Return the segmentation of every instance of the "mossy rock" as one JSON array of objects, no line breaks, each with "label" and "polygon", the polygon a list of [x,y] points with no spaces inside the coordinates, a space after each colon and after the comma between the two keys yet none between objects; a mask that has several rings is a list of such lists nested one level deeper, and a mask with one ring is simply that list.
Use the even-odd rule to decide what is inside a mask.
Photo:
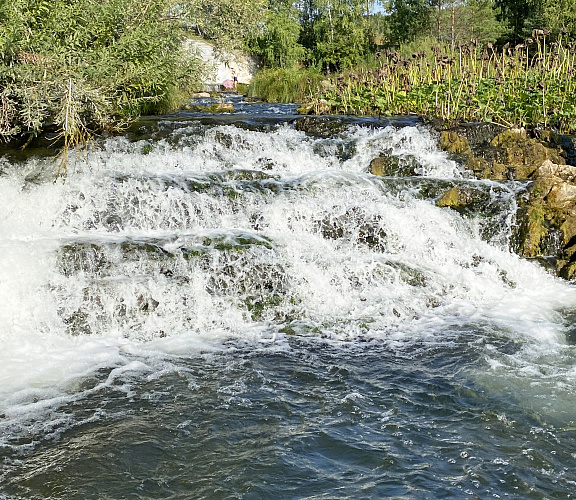
[{"label": "mossy rock", "polygon": [[513,147],[527,140],[526,129],[508,129],[495,136],[490,143],[491,146],[496,147],[508,148]]},{"label": "mossy rock", "polygon": [[576,211],[572,211],[567,214],[566,221],[565,219],[560,228],[562,231],[564,242],[565,248],[574,246],[576,249]]},{"label": "mossy rock", "polygon": [[384,154],[372,160],[368,170],[371,174],[382,177],[406,177],[415,176],[418,164],[414,157],[402,157],[394,156],[389,152],[388,154]]},{"label": "mossy rock", "polygon": [[440,145],[441,149],[451,154],[466,154],[464,155],[472,154],[471,148],[467,138],[459,135],[453,131],[442,131],[440,138]]},{"label": "mossy rock", "polygon": [[436,203],[437,206],[442,207],[449,207],[461,213],[467,213],[484,204],[490,201],[490,196],[487,192],[467,186],[454,186],[441,196]]},{"label": "mossy rock", "polygon": [[536,138],[528,138],[524,129],[511,129],[498,134],[491,142],[492,147],[502,150],[503,154],[502,162],[508,170],[507,175],[508,178],[518,180],[528,180],[534,177],[542,163],[549,160],[557,164],[565,164],[565,160],[561,155],[561,149],[558,147],[549,147]]},{"label": "mossy rock", "polygon": [[182,109],[186,111],[190,111],[200,113],[230,113],[234,112],[234,108],[232,104],[228,103],[216,103],[209,105],[194,105],[188,104],[183,106]]},{"label": "mossy rock", "polygon": [[329,114],[331,111],[331,107],[325,99],[321,99],[310,102],[302,103],[296,110],[297,114],[304,115],[320,115]]},{"label": "mossy rock", "polygon": [[[441,132],[440,147],[461,162],[479,178],[501,181],[514,180],[533,181],[525,194],[518,197],[517,228],[511,238],[511,245],[516,252],[525,257],[539,259],[553,265],[558,275],[567,279],[576,279],[576,168],[567,166],[565,156],[570,158],[562,138],[552,131],[538,130],[532,132],[532,138],[524,129],[488,130],[495,133],[490,139],[490,133],[479,136],[478,140],[470,140],[469,133],[476,128],[459,127]],[[476,193],[461,186],[453,186],[438,199],[437,206],[451,208],[465,214],[473,210],[484,210],[481,198],[475,199]]]},{"label": "mossy rock", "polygon": [[566,265],[561,265],[559,266],[558,275],[563,278],[567,280],[572,280],[576,279],[576,262],[571,262],[569,263],[564,264]]},{"label": "mossy rock", "polygon": [[206,107],[205,112],[210,113],[230,113],[234,112],[234,106],[230,103],[217,103]]},{"label": "mossy rock", "polygon": [[524,238],[523,255],[527,257],[536,257],[542,255],[541,242],[548,232],[548,228],[546,226],[546,216],[544,207],[541,205],[533,205],[528,207],[527,211],[526,230],[526,234]]}]

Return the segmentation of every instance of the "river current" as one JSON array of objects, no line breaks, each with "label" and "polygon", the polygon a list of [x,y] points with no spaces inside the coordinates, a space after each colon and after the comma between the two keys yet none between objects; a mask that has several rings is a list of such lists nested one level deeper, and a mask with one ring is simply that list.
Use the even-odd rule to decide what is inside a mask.
[{"label": "river current", "polygon": [[[86,152],[70,155],[66,180],[55,179],[52,159],[0,157],[0,499],[468,499],[563,499],[576,497],[576,358],[575,335],[576,291],[573,284],[556,278],[538,263],[519,258],[510,250],[518,201],[526,187],[523,183],[479,181],[438,149],[435,134],[415,119],[341,119],[332,133],[307,130],[291,106],[268,106],[236,102],[238,112],[216,116],[188,113],[143,120],[125,136],[103,140]],[[483,203],[460,213],[435,203],[448,188],[460,183],[482,194]],[[368,173],[371,159],[383,155],[399,168],[400,175],[384,178]]]}]

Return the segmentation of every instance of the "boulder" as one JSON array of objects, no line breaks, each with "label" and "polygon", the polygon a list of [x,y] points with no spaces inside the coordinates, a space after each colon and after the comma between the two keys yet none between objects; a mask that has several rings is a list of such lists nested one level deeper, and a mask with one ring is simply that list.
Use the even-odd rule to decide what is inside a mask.
[{"label": "boulder", "polygon": [[529,187],[529,197],[524,211],[525,215],[520,218],[521,240],[520,254],[527,257],[544,257],[549,256],[555,259],[557,274],[567,279],[576,279],[576,167],[554,163],[547,159],[535,172],[533,184]]},{"label": "boulder", "polygon": [[345,131],[348,127],[348,123],[343,119],[330,116],[305,116],[307,117],[298,118],[295,123],[295,129],[317,137],[327,138]]},{"label": "boulder", "polygon": [[230,113],[234,112],[234,106],[230,103],[215,103],[208,105],[197,105],[187,104],[181,107],[183,110],[195,112],[200,113]]},{"label": "boulder", "polygon": [[418,165],[414,157],[401,157],[392,155],[390,150],[377,157],[372,160],[369,166],[369,173],[382,177],[406,177],[416,175],[416,170]]},{"label": "boulder", "polygon": [[[527,196],[519,199],[518,221],[516,234],[512,238],[512,248],[523,257],[540,259],[553,262],[558,275],[567,279],[576,279],[576,166],[566,165],[566,159],[576,158],[574,151],[565,145],[575,146],[576,142],[573,138],[562,136],[548,130],[536,130],[529,133],[523,129],[504,129],[500,127],[469,124],[441,130],[439,140],[440,148],[462,163],[480,179],[532,181],[528,188]],[[468,212],[481,202],[481,192],[476,193],[473,189],[461,186],[454,186],[443,194],[436,203],[441,207],[449,207],[462,213]]]},{"label": "boulder", "polygon": [[460,161],[478,177],[495,180],[528,180],[533,178],[536,170],[541,166],[544,161],[550,160],[556,164],[565,164],[560,143],[557,137],[553,135],[544,136],[542,133],[540,138],[528,137],[525,129],[511,129],[483,128],[478,125],[478,131],[472,126],[464,127],[460,126],[455,130],[440,130],[440,147]]},{"label": "boulder", "polygon": [[448,207],[463,213],[471,212],[476,207],[481,206],[490,201],[490,195],[486,192],[470,186],[458,185],[450,189],[439,198],[436,204],[440,207]]},{"label": "boulder", "polygon": [[310,103],[304,103],[295,111],[299,114],[304,115],[323,115],[330,114],[331,111],[331,107],[325,99],[320,99]]}]

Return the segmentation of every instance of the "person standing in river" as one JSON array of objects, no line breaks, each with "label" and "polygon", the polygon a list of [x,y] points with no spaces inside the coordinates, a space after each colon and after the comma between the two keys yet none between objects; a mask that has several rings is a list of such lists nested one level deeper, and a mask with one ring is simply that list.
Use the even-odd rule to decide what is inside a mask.
[{"label": "person standing in river", "polygon": [[234,88],[238,87],[237,86],[238,80],[235,70],[233,68],[232,72],[233,84]]}]

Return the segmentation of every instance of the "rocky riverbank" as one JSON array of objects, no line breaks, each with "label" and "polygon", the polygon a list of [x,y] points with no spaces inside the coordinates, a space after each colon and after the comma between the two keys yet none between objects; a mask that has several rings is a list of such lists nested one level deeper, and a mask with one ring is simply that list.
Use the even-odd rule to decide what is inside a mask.
[{"label": "rocky riverbank", "polygon": [[[464,124],[456,127],[444,127],[436,125],[439,135],[440,147],[466,166],[479,179],[528,181],[526,190],[518,197],[517,228],[512,240],[513,250],[524,257],[538,259],[552,266],[558,275],[567,279],[576,279],[576,138],[557,134],[547,130],[539,130],[529,133],[523,129],[507,129],[491,124]],[[437,201],[438,206],[460,209],[478,201],[463,188],[455,186],[443,194]]]},{"label": "rocky riverbank", "polygon": [[[526,188],[519,190],[515,230],[511,240],[511,249],[523,257],[537,259],[565,279],[576,279],[576,137],[557,134],[549,130],[536,130],[530,133],[523,129],[512,129],[489,123],[460,124],[455,126],[446,126],[443,122],[437,121],[429,124],[438,134],[439,146],[477,178],[498,181],[524,181]],[[484,193],[462,183],[448,187],[438,197],[436,205],[456,210],[464,214],[482,211],[489,198]],[[418,164],[384,153],[371,161],[369,170],[372,174],[384,177],[412,176],[417,175]],[[325,137],[340,132],[345,125],[345,118],[334,119],[327,116],[303,116],[295,126],[309,134]]]}]

